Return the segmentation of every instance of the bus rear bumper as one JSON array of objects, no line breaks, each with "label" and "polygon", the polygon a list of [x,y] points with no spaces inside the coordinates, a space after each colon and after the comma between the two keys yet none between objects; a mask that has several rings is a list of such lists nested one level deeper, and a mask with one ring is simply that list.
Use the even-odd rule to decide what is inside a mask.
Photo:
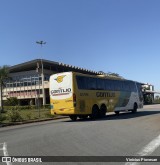
[{"label": "bus rear bumper", "polygon": [[74,115],[75,113],[75,108],[72,108],[68,109],[61,109],[51,110],[51,114],[54,115]]}]

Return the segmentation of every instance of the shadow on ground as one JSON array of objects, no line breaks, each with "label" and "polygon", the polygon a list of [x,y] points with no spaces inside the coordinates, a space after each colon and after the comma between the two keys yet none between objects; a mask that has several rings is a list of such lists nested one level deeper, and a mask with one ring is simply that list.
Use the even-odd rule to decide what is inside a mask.
[{"label": "shadow on ground", "polygon": [[70,120],[70,119],[66,121],[62,121],[65,122],[86,122],[93,121],[108,120],[119,120],[128,119],[140,117],[144,116],[148,116],[158,114],[160,114],[160,109],[159,111],[155,111],[154,110],[150,111],[139,111],[136,113],[126,112],[122,112],[118,115],[114,114],[106,114],[106,116],[102,118],[99,118],[95,120],[89,118],[85,119],[78,119],[75,121]]}]

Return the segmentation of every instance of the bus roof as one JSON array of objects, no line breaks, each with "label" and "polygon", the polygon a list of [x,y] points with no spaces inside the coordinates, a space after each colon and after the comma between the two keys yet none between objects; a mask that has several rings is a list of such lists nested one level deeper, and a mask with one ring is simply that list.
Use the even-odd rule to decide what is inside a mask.
[{"label": "bus roof", "polygon": [[106,79],[114,80],[125,81],[129,81],[136,82],[136,81],[125,79],[120,77],[112,76],[102,75],[104,74],[100,75],[93,75],[80,73],[78,72],[69,71],[67,72],[56,73],[58,74],[71,73],[84,76],[89,77],[87,76],[92,77]]}]

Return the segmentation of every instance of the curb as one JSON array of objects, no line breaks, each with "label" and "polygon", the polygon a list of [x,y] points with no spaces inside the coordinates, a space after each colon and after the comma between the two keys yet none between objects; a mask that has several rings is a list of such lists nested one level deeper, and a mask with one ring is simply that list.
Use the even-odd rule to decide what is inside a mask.
[{"label": "curb", "polygon": [[56,120],[60,119],[69,118],[66,116],[58,116],[60,117],[51,118],[36,120],[31,121],[33,120],[30,121],[18,122],[3,124],[4,123],[0,124],[0,127],[4,127],[11,126],[20,125],[32,123],[44,122],[45,121]]}]

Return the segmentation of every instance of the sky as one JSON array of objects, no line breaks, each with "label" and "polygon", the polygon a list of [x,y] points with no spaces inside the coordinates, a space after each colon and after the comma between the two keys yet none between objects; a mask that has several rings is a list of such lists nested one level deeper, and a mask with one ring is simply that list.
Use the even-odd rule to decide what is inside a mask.
[{"label": "sky", "polygon": [[[141,82],[153,84],[155,86],[155,90],[160,91],[160,22],[160,0],[13,0],[0,0],[0,66],[7,65],[14,65],[31,60],[42,58],[48,60],[59,62],[76,66],[95,71],[112,72],[117,73],[127,79],[135,80]],[[35,42],[40,40],[46,41],[46,44],[42,47]]]}]

